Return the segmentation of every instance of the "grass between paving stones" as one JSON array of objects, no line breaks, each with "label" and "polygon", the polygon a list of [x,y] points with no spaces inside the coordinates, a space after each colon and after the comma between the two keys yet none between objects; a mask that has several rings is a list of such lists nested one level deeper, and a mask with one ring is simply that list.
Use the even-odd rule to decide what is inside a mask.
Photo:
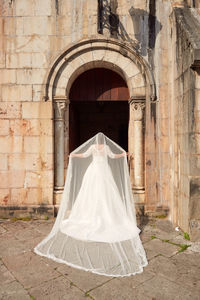
[{"label": "grass between paving stones", "polygon": [[168,243],[179,247],[181,248],[177,251],[180,253],[186,250],[188,250],[186,249],[192,245],[182,244],[180,244],[172,242],[169,240],[161,239],[157,237],[154,235],[153,236],[152,234],[151,239],[158,239],[162,241],[163,242]]},{"label": "grass between paving stones", "polygon": [[190,237],[188,233],[186,232],[184,232],[184,236],[185,240],[186,240],[190,241]]}]

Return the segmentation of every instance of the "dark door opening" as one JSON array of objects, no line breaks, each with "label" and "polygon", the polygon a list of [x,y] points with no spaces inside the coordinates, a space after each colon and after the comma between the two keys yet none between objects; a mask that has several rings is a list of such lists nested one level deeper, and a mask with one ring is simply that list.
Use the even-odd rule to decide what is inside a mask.
[{"label": "dark door opening", "polygon": [[129,106],[127,101],[96,101],[92,102],[88,101],[81,102],[77,101],[70,104],[69,117],[69,126],[70,132],[69,147],[70,152],[72,151],[84,142],[99,132],[102,132],[106,135],[111,139],[117,143],[124,149],[128,152],[128,133],[129,111]]},{"label": "dark door opening", "polygon": [[102,68],[95,68],[82,73],[74,82],[71,88],[70,93],[69,124],[69,152],[72,151],[84,142],[99,132],[102,132],[118,144],[128,152],[128,134],[129,112],[129,104],[128,106],[129,93],[128,88],[126,83],[120,75],[108,69]]}]

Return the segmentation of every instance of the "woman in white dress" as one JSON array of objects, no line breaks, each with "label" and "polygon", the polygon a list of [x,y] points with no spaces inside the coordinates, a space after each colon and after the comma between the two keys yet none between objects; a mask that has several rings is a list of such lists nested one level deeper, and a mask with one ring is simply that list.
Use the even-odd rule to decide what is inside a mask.
[{"label": "woman in white dress", "polygon": [[51,233],[35,248],[35,252],[71,266],[107,276],[126,276],[142,272],[147,263],[145,252],[141,243],[139,236],[140,231],[136,224],[136,220],[134,206],[127,165],[126,152],[120,147],[104,135],[101,132],[71,153],[69,163],[65,187],[61,204],[57,218]]}]

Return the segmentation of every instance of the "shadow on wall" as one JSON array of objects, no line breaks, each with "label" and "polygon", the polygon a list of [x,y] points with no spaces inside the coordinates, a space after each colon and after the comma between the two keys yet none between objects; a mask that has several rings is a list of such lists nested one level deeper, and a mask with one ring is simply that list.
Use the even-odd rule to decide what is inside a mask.
[{"label": "shadow on wall", "polygon": [[99,17],[101,20],[101,27],[98,33],[103,33],[103,29],[107,29],[110,33],[111,37],[122,40],[129,43],[138,51],[140,55],[145,56],[147,55],[149,50],[151,51],[154,49],[157,35],[162,29],[162,24],[157,20],[156,15],[156,4],[155,0],[151,0],[149,3],[149,12],[145,11],[146,10],[130,7],[129,11],[132,20],[136,40],[131,39],[124,26],[120,20],[118,14],[116,13],[117,7],[117,1],[114,1],[111,6],[107,0],[103,0],[102,3],[101,12],[99,13]]}]

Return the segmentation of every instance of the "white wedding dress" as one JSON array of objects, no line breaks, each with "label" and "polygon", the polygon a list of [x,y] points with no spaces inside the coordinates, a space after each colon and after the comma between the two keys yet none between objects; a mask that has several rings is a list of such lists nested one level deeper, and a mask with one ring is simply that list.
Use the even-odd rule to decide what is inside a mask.
[{"label": "white wedding dress", "polygon": [[146,255],[140,240],[139,235],[140,230],[137,226],[127,165],[126,154],[121,148],[101,133],[100,133],[77,149],[71,154],[63,197],[57,218],[53,228],[49,235],[34,249],[37,254],[42,255],[71,266],[102,275],[113,276],[126,276],[142,272],[147,263]]},{"label": "white wedding dress", "polygon": [[83,178],[82,184],[69,218],[61,223],[61,231],[66,234],[75,238],[82,240],[105,242],[113,242],[126,240],[139,233],[139,229],[132,224],[128,217],[110,168],[107,161],[107,155],[113,158],[113,155],[107,145],[99,151],[94,144],[92,145],[84,155],[86,157],[92,154],[93,160],[88,167]]}]

